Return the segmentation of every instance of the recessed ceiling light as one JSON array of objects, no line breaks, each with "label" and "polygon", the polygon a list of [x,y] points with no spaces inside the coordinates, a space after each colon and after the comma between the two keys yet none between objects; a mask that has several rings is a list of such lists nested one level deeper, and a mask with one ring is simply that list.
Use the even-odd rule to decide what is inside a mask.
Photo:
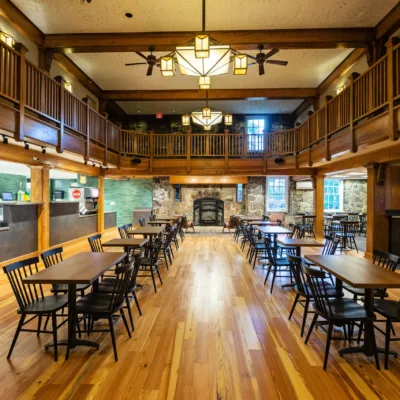
[{"label": "recessed ceiling light", "polygon": [[126,15],[125,16],[128,18],[132,18],[133,16],[133,14],[128,12],[124,14]]}]

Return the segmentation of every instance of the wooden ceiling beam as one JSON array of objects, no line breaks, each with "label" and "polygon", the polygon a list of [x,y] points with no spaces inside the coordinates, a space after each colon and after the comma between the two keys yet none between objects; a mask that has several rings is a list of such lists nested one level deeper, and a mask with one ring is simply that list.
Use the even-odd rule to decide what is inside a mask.
[{"label": "wooden ceiling beam", "polygon": [[363,56],[365,52],[365,48],[357,48],[346,57],[328,76],[317,88],[318,95],[322,95],[333,83],[344,75],[353,65],[357,61]]},{"label": "wooden ceiling beam", "polygon": [[[374,28],[336,28],[334,29],[300,29],[278,30],[254,30],[232,31],[211,31],[207,32],[212,38],[222,43],[230,44],[235,50],[255,50],[259,44],[263,44],[267,48],[276,47],[280,49],[335,48],[364,48],[366,44],[374,39]],[[142,33],[96,33],[74,34],[50,34],[45,36],[45,47],[65,53],[118,52],[146,51],[149,46],[154,46],[157,51],[173,51],[176,46],[183,45],[192,40],[196,32],[144,32]]]},{"label": "wooden ceiling beam", "polygon": [[[251,98],[282,99],[298,99],[316,96],[317,92],[316,88],[267,88],[263,89],[214,89],[208,90],[208,96],[209,100],[245,100]],[[117,90],[103,91],[103,98],[107,100],[122,101],[187,101],[204,100],[206,95],[205,90],[188,89],[190,90]]]},{"label": "wooden ceiling beam", "polygon": [[397,3],[391,11],[378,23],[374,29],[374,35],[376,40],[383,38],[385,36],[389,36],[393,34],[396,30],[400,29],[400,3]]}]

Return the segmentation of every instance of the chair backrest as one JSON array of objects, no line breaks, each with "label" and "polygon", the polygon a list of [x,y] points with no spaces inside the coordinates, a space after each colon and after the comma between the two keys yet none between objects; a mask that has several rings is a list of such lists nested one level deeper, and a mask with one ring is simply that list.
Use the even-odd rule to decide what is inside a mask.
[{"label": "chair backrest", "polygon": [[360,214],[358,215],[360,224],[364,226],[365,224],[366,226],[366,214]]},{"label": "chair backrest", "polygon": [[277,226],[281,226],[282,224],[282,220],[278,219],[276,220]]},{"label": "chair backrest", "polygon": [[128,286],[127,289],[128,292],[135,288],[136,286],[136,281],[137,277],[140,267],[140,261],[141,259],[140,254],[136,254],[134,258],[134,266],[130,281]]},{"label": "chair backrest", "polygon": [[139,218],[139,223],[141,227],[145,227],[146,225],[146,223],[145,218]]},{"label": "chair backrest", "polygon": [[150,214],[149,220],[152,221],[156,221],[156,216],[157,215],[153,214],[151,216]]},{"label": "chair backrest", "polygon": [[305,235],[305,228],[299,225],[295,225],[292,232],[291,237],[293,239],[303,239]]},{"label": "chair backrest", "polygon": [[132,262],[124,263],[116,267],[115,272],[117,279],[114,279],[114,283],[109,302],[109,311],[114,312],[121,307],[125,300],[125,296],[128,290],[128,288],[131,282],[131,279],[134,268],[134,261],[130,261]]},{"label": "chair backrest", "polygon": [[264,240],[264,242],[266,246],[267,257],[266,257],[272,264],[275,268],[277,266],[275,249],[274,248],[271,238],[265,237]]},{"label": "chair backrest", "polygon": [[266,222],[268,222],[270,219],[271,218],[267,215],[263,215],[262,220]]},{"label": "chair backrest", "polygon": [[303,258],[294,256],[288,255],[288,258],[293,276],[294,276],[297,288],[296,288],[298,292],[304,295],[309,296],[311,295],[310,291],[307,286],[307,279],[305,274],[302,268],[302,259]]},{"label": "chair backrest", "polygon": [[128,235],[126,231],[126,225],[121,225],[123,226],[118,227],[118,230],[121,238],[123,239],[127,239],[128,237]]},{"label": "chair backrest", "polygon": [[102,235],[100,234],[96,234],[98,235],[94,235],[88,238],[88,241],[92,252],[103,252],[103,250],[101,240]]},{"label": "chair backrest", "polygon": [[41,252],[41,257],[44,264],[46,268],[48,268],[53,265],[54,265],[63,261],[63,259],[62,254],[63,250],[62,246],[57,248],[48,250],[42,253]]},{"label": "chair backrest", "polygon": [[316,216],[314,215],[305,215],[301,218],[303,218],[303,224],[314,226],[315,224]]},{"label": "chair backrest", "polygon": [[184,214],[183,213],[182,220],[182,226],[185,230],[186,229],[189,227],[188,222],[187,216]]},{"label": "chair backrest", "polygon": [[328,235],[325,236],[325,241],[324,246],[322,251],[322,255],[334,255],[340,242],[340,240],[339,238]]},{"label": "chair backrest", "polygon": [[343,227],[345,232],[348,234],[354,234],[358,233],[359,229],[359,222],[357,221],[355,221],[341,220],[340,223]]},{"label": "chair backrest", "polygon": [[373,250],[373,262],[378,265],[393,272],[400,266],[400,256],[393,255],[393,254],[381,251],[375,250]]},{"label": "chair backrest", "polygon": [[25,309],[30,304],[44,297],[42,286],[39,284],[24,284],[21,280],[38,272],[39,257],[34,257],[5,266],[3,268],[4,273],[6,274],[11,286],[19,306],[21,310]]},{"label": "chair backrest", "polygon": [[305,265],[302,265],[302,268],[307,278],[307,281],[311,290],[314,302],[315,307],[323,317],[328,318],[326,319],[332,318],[333,315],[331,305],[328,299],[328,293],[326,284],[325,280],[326,276],[325,272],[317,269],[311,268]]},{"label": "chair backrest", "polygon": [[[160,251],[161,249],[162,242],[160,238],[156,238],[152,248],[150,258],[151,256],[151,261],[152,265],[156,264],[158,260]],[[175,226],[174,231],[176,237],[176,235],[177,229]]]}]

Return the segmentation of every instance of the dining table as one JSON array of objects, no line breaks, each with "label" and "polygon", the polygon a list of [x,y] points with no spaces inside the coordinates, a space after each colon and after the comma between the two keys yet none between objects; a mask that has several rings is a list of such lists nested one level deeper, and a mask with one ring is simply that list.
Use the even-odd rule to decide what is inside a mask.
[{"label": "dining table", "polygon": [[[76,312],[76,297],[77,299],[76,286],[79,284],[92,284],[94,288],[98,285],[98,279],[110,268],[124,260],[126,256],[126,252],[81,252],[59,263],[53,265],[23,279],[23,282],[27,284],[63,284],[68,285],[68,336],[67,340],[58,341],[58,345],[67,345],[67,355],[69,354],[69,350],[78,346],[88,346],[98,349],[99,345],[97,342],[78,339],[76,335],[76,323],[77,319]],[[53,343],[47,343],[44,348],[55,346]]]},{"label": "dining table", "polygon": [[151,221],[147,222],[148,225],[153,226],[161,226],[166,225],[171,223],[166,221],[161,220],[157,220],[155,221]]},{"label": "dining table", "polygon": [[249,223],[251,227],[252,226],[270,226],[277,225],[277,222],[267,221],[263,221],[259,220],[261,221],[253,221]]},{"label": "dining table", "polygon": [[136,249],[140,248],[141,249],[149,242],[148,239],[140,238],[116,238],[102,244],[103,247],[123,247],[125,252],[127,253],[127,260],[129,257],[129,250],[132,249]]},{"label": "dining table", "polygon": [[251,222],[262,221],[262,218],[251,216],[244,216],[242,217],[238,217],[244,222],[249,222],[249,223]]},{"label": "dining table", "polygon": [[[365,290],[364,303],[364,308],[369,314],[373,314],[374,296],[374,289],[385,288],[400,288],[400,274],[395,273],[375,264],[371,261],[365,258],[340,255],[306,255],[305,258],[313,264],[318,266],[336,278],[336,290],[338,298],[342,296],[343,282],[355,288],[361,288]],[[373,332],[374,328],[373,319],[366,321],[364,333],[364,344],[360,346],[349,347],[339,350],[340,355],[352,353],[363,353],[368,356],[374,356],[374,345]],[[384,353],[384,349],[378,347],[378,352]],[[398,354],[392,351],[392,354]]]},{"label": "dining table", "polygon": [[301,257],[301,251],[302,247],[324,247],[324,244],[320,242],[313,239],[304,239],[306,238],[301,239],[283,238],[279,238],[277,242],[281,244],[284,246],[291,247],[295,248],[297,257]]},{"label": "dining table", "polygon": [[145,227],[141,227],[131,230],[127,232],[129,236],[142,235],[146,238],[149,236],[151,242],[154,236],[159,236],[164,231],[163,227],[157,226],[143,226]]}]

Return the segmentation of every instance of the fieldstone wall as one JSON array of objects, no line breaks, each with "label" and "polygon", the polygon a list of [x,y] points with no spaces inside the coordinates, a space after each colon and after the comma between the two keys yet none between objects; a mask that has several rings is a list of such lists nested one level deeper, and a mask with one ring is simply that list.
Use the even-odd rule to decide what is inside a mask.
[{"label": "fieldstone wall", "polygon": [[285,225],[292,223],[298,223],[302,220],[300,218],[296,218],[295,215],[308,212],[312,213],[314,210],[314,190],[309,189],[303,190],[296,189],[296,181],[291,181],[289,185],[289,201],[288,212],[285,217]]},{"label": "fieldstone wall", "polygon": [[344,192],[343,197],[343,211],[346,212],[362,212],[362,213],[367,211],[367,180],[343,180],[343,188]]},{"label": "fieldstone wall", "polygon": [[263,176],[255,176],[253,177],[249,177],[248,183],[245,188],[246,204],[247,205],[246,210],[247,214],[257,217],[262,217],[265,211],[265,200],[266,182],[266,178]]}]

